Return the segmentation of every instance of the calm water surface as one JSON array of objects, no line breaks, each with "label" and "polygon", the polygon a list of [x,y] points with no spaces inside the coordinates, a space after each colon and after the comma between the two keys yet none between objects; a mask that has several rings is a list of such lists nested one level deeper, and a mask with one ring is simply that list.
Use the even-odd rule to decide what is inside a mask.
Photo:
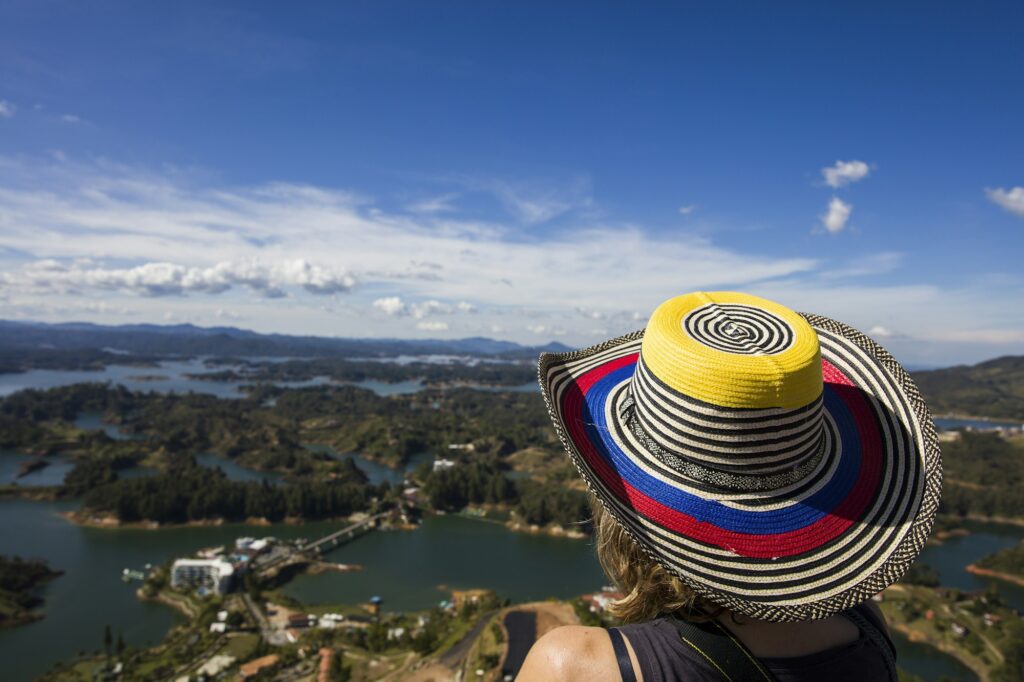
[{"label": "calm water surface", "polygon": [[[20,628],[0,631],[0,656],[5,680],[27,680],[82,651],[101,649],[105,624],[133,645],[157,643],[180,618],[167,607],[138,600],[133,593],[138,585],[121,582],[122,568],[138,568],[192,553],[199,548],[233,542],[238,536],[316,537],[338,528],[338,523],[262,526],[234,525],[146,530],[110,530],[83,528],[67,522],[57,514],[75,508],[75,504],[0,499],[0,547],[4,553],[46,558],[54,568],[67,571],[45,589],[44,620]],[[445,598],[438,585],[491,588],[516,600],[553,596],[566,597],[599,587],[603,582],[588,542],[513,534],[500,525],[451,516],[431,518],[417,531],[374,532],[328,555],[332,560],[365,564],[366,571],[347,574],[325,574],[298,581],[289,592],[311,602],[364,601],[375,594],[383,596],[389,609],[426,608]]]},{"label": "calm water surface", "polygon": [[428,517],[416,531],[392,531],[371,533],[328,554],[329,561],[362,564],[366,570],[350,573],[326,573],[300,576],[285,587],[285,594],[304,602],[318,604],[362,602],[374,595],[382,596],[387,610],[416,610],[429,608],[448,596],[441,588],[489,588],[514,601],[530,601],[552,597],[567,598],[598,589],[607,582],[600,570],[590,542],[510,532],[501,524],[453,515]]},{"label": "calm water surface", "polygon": [[1022,426],[1021,422],[994,421],[970,419],[942,418],[935,418],[934,421],[938,430],[950,430],[958,428],[970,428],[978,430],[990,430],[1000,428],[1018,428]]},{"label": "calm water surface", "polygon": [[[43,389],[88,382],[111,382],[135,391],[153,391],[161,393],[186,393],[190,392],[211,394],[218,397],[235,399],[245,397],[241,387],[252,382],[244,379],[240,381],[212,381],[184,376],[238,368],[234,365],[208,369],[203,363],[203,357],[189,360],[159,362],[157,367],[139,367],[110,365],[99,371],[77,371],[36,369],[16,374],[0,374],[0,398],[27,388]],[[350,384],[371,390],[382,396],[409,394],[424,390],[424,385],[419,381],[404,381],[391,383],[374,380],[366,380]],[[324,375],[307,380],[273,382],[277,387],[298,388],[331,384],[332,380]],[[476,387],[483,390],[523,392],[540,390],[534,382],[519,386],[505,387]]]}]

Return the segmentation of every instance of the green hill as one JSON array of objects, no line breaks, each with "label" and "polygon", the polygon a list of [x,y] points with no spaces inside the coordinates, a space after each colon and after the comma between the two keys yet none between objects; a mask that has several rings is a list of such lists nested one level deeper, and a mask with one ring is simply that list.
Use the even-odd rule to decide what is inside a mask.
[{"label": "green hill", "polygon": [[997,419],[1024,421],[1024,356],[1003,356],[971,366],[958,366],[935,370],[914,372],[912,375],[934,414],[956,414]]}]

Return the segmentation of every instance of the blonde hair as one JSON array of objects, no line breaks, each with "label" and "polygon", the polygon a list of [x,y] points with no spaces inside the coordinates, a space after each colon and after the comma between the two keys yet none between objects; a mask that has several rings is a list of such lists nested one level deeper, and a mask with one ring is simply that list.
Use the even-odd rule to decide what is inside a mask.
[{"label": "blonde hair", "polygon": [[668,613],[675,613],[689,620],[706,620],[719,614],[723,609],[699,596],[641,549],[629,535],[607,511],[598,499],[591,494],[595,540],[598,558],[605,573],[625,596],[609,604],[608,612],[623,623],[634,623],[648,621]]}]

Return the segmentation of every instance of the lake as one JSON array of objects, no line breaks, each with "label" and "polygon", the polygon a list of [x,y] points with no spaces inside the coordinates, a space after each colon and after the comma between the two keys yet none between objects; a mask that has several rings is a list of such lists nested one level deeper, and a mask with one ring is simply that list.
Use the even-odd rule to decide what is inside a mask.
[{"label": "lake", "polygon": [[[44,589],[46,619],[20,628],[0,631],[0,654],[5,680],[28,680],[81,651],[101,650],[105,625],[134,645],[156,644],[181,617],[164,606],[139,601],[134,594],[137,584],[123,584],[120,571],[191,554],[200,547],[229,543],[239,536],[315,537],[337,527],[335,523],[263,526],[232,525],[151,530],[86,529],[67,522],[58,514],[76,508],[76,502],[42,502],[0,499],[0,553],[44,558],[66,573]],[[447,596],[440,586],[489,588],[515,601],[574,596],[597,588],[604,582],[589,542],[512,533],[498,524],[451,515],[428,518],[417,531],[373,532],[328,554],[328,560],[365,565],[364,572],[302,575],[285,588],[288,595],[309,603],[361,602],[376,594],[382,596],[387,610],[426,609]],[[183,374],[207,371],[200,360],[164,362],[159,368],[109,367],[100,372],[54,372],[39,370],[17,375],[0,375],[0,397],[25,387],[44,388],[86,381],[111,381],[135,390],[204,392],[227,398],[240,398],[239,383],[192,380]],[[968,524],[973,534],[925,549],[921,560],[937,569],[943,584],[967,590],[985,589],[990,581],[966,573],[965,564],[1024,539],[1024,528],[991,524]],[[976,677],[955,660],[933,649],[896,637],[902,666],[930,682],[946,677],[973,681]],[[196,456],[202,466],[221,468],[232,480],[281,480],[278,474],[257,472],[207,452]],[[49,466],[16,481],[22,485],[59,485],[72,466],[69,457],[53,456]],[[352,456],[373,482],[401,483],[406,471],[390,469],[356,454]],[[20,466],[30,456],[0,450],[0,484],[13,482]],[[130,438],[96,413],[84,413],[75,421],[80,427],[105,431],[111,438]],[[363,385],[383,395],[419,391],[424,387],[416,381],[397,384],[364,381]],[[1024,588],[994,582],[1009,605],[1024,610]],[[968,420],[935,420],[943,427],[998,425]],[[148,475],[152,470],[136,469],[119,472],[121,476]],[[328,382],[322,378],[287,385],[315,385]],[[433,456],[427,453],[412,460],[408,469]],[[536,391],[532,382],[509,390]],[[336,457],[343,457],[329,448],[312,446]],[[160,375],[160,379],[142,380],[141,375]]]},{"label": "lake", "polygon": [[[0,499],[0,547],[5,554],[47,558],[53,568],[67,571],[45,588],[45,619],[22,627],[0,631],[0,654],[5,680],[28,680],[81,651],[101,650],[105,625],[132,645],[156,644],[181,617],[162,605],[139,601],[134,593],[139,583],[126,584],[121,581],[122,568],[140,569],[147,563],[159,563],[192,553],[199,548],[233,542],[238,536],[316,537],[339,527],[337,523],[321,522],[302,525],[188,527],[153,530],[80,528],[57,515],[74,508],[76,504]],[[431,518],[417,531],[374,532],[329,554],[329,559],[366,564],[366,571],[346,574],[330,573],[298,579],[290,589],[314,602],[363,601],[378,593],[389,609],[429,607],[446,597],[436,586],[445,583],[453,586],[490,588],[515,599],[574,596],[604,584],[589,542],[515,534],[494,523],[453,516]]]},{"label": "lake", "polygon": [[[315,537],[337,527],[337,523],[321,522],[302,525],[191,527],[154,530],[80,528],[57,515],[75,508],[76,503],[0,499],[0,547],[4,553],[48,559],[53,567],[68,572],[45,588],[45,619],[22,628],[0,631],[0,660],[4,661],[6,680],[29,679],[79,652],[101,648],[103,628],[108,624],[134,646],[159,642],[180,616],[163,606],[139,601],[134,594],[135,586],[120,582],[121,571],[190,554],[200,547],[229,543],[239,536]],[[574,596],[595,589],[605,582],[588,541],[513,533],[496,523],[452,515],[428,517],[418,530],[373,532],[326,555],[329,561],[364,564],[366,570],[354,573],[326,573],[300,576],[284,589],[289,596],[312,604],[361,602],[376,594],[384,598],[386,610],[426,609],[447,596],[439,587],[488,587],[515,601]],[[967,563],[1024,539],[1024,529],[1012,526],[971,523],[972,535],[925,549],[921,559],[939,571],[942,584],[969,590],[985,589],[991,581],[1010,605],[1024,609],[1024,590],[1008,584],[981,579],[962,570]],[[949,656],[897,636],[901,665],[931,682],[944,677],[974,681],[974,675]]]},{"label": "lake", "polygon": [[973,419],[951,418],[940,417],[933,420],[938,430],[951,430],[961,428],[967,428],[977,430],[990,430],[1002,428],[1021,428],[1022,422],[997,421]]},{"label": "lake", "polygon": [[[185,375],[209,373],[215,370],[205,366],[203,357],[186,360],[161,360],[156,367],[142,367],[111,365],[96,371],[34,369],[19,374],[0,374],[0,398],[27,388],[43,389],[88,382],[109,382],[122,385],[133,391],[153,391],[161,393],[206,393],[222,398],[236,399],[245,397],[242,386],[253,382],[245,379],[237,381],[211,381]],[[426,388],[421,381],[404,381],[391,383],[375,380],[365,380],[347,384],[369,389],[382,396],[415,393]],[[332,380],[324,375],[300,381],[277,381],[272,384],[285,388],[297,388],[333,384]],[[495,391],[540,392],[537,382],[508,387],[473,386],[482,390]],[[240,366],[225,365],[217,367],[216,371],[234,369],[239,370]]]}]

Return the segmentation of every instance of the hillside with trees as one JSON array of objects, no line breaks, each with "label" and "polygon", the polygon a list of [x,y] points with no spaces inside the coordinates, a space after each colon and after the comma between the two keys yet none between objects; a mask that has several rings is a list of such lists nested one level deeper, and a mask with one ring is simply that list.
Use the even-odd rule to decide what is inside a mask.
[{"label": "hillside with trees", "polygon": [[933,414],[956,414],[1024,422],[1024,356],[1003,356],[974,365],[915,372],[912,376],[923,394]]}]

